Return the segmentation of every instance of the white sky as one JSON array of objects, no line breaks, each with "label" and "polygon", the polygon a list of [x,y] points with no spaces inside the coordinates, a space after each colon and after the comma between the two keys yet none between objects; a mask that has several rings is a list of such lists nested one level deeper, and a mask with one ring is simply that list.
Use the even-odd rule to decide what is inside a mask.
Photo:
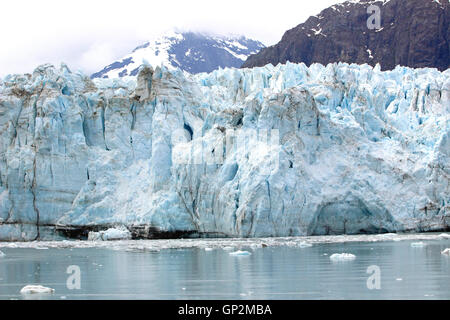
[{"label": "white sky", "polygon": [[280,40],[285,31],[298,25],[327,7],[342,0],[180,0],[70,0],[9,0],[0,2],[0,76],[12,73],[32,72],[35,67],[44,63],[51,63],[58,65],[65,61],[71,69],[79,69],[89,74],[98,70],[127,54],[152,36],[174,28],[183,30],[204,31],[221,34],[241,34],[260,41],[267,45],[273,45]]}]

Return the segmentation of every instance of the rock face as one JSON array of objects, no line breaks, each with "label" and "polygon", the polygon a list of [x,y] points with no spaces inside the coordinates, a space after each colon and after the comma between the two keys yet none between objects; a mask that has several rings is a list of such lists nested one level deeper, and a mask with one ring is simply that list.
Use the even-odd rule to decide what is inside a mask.
[{"label": "rock face", "polygon": [[178,68],[193,74],[204,72],[210,72],[219,68],[232,67],[240,67],[250,54],[256,53],[261,49],[265,47],[261,42],[250,39],[243,36],[235,37],[216,36],[201,33],[187,32],[171,32],[154,39],[134,49],[132,53],[117,61],[107,66],[102,70],[92,75],[91,78],[113,78],[129,76],[136,76],[143,61],[144,60],[154,66],[163,64],[169,68],[173,69]]},{"label": "rock face", "polygon": [[[308,65],[315,63],[325,64],[336,62],[343,62],[374,65],[380,63],[382,70],[392,70],[398,65],[416,68],[429,67],[437,68],[442,71],[450,67],[450,2],[446,0],[390,0],[378,1],[363,0],[359,1],[349,1],[335,5],[322,11],[319,15],[311,17],[304,23],[286,32],[280,42],[275,45],[262,50],[258,54],[250,56],[242,67],[251,67],[290,62],[302,62]],[[371,10],[368,14],[368,7],[374,5],[378,6],[381,20],[378,27],[375,20],[369,18],[376,12]],[[375,25],[376,29],[369,29],[367,21],[371,27]]]},{"label": "rock face", "polygon": [[8,76],[0,81],[0,240],[55,239],[65,237],[87,237],[87,232],[126,227],[134,237],[222,236],[253,237],[449,230],[450,160],[450,71],[440,72],[435,69],[412,69],[400,67],[388,72],[365,65],[330,64],[326,65],[289,64],[250,69],[229,69],[189,76],[179,70],[143,66],[136,80],[108,79],[91,79],[83,74],[73,73],[64,65],[59,69],[47,65],[37,68],[33,74]]}]

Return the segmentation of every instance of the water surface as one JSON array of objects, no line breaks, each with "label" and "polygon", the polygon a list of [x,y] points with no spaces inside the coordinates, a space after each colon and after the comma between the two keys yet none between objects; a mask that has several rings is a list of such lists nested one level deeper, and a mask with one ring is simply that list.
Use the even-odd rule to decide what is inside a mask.
[{"label": "water surface", "polygon": [[[417,240],[397,241],[334,243],[320,243],[309,246],[292,246],[260,247],[241,244],[232,248],[250,251],[250,256],[233,256],[211,239],[208,243],[213,249],[209,252],[202,247],[163,249],[159,251],[149,250],[145,246],[77,247],[49,247],[37,246],[28,248],[0,247],[5,256],[0,259],[0,299],[226,299],[450,299],[450,257],[440,254],[444,249],[450,247],[450,239],[424,240],[425,247],[410,246]],[[29,284],[41,284],[55,289],[54,295],[32,296],[22,296],[19,289]],[[81,273],[81,290],[69,290],[65,284],[69,276],[66,272],[70,264],[79,266]],[[378,266],[381,273],[381,290],[369,290],[367,286],[368,266]],[[332,262],[329,257],[334,253],[350,252],[356,256],[356,260],[343,262]]]}]

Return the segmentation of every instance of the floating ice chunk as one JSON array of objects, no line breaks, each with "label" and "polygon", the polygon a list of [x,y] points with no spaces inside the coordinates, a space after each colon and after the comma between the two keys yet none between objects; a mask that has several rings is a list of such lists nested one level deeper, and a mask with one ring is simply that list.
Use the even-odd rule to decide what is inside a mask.
[{"label": "floating ice chunk", "polygon": [[450,234],[443,233],[439,235],[440,238],[449,239],[450,239]]},{"label": "floating ice chunk", "polygon": [[396,281],[403,281],[403,279],[401,278],[396,278]]},{"label": "floating ice chunk", "polygon": [[442,255],[446,255],[450,256],[450,248],[447,248],[441,252]]},{"label": "floating ice chunk", "polygon": [[0,253],[0,258],[4,257],[5,255],[1,250]]},{"label": "floating ice chunk", "polygon": [[55,292],[55,290],[51,288],[46,287],[39,285],[28,285],[24,287],[20,290],[21,295],[22,294],[50,294]]},{"label": "floating ice chunk", "polygon": [[413,242],[415,243],[411,243],[411,247],[417,247],[415,248],[424,247],[427,245],[423,242]]},{"label": "floating ice chunk", "polygon": [[215,249],[208,247],[204,248],[205,251],[212,251]]},{"label": "floating ice chunk", "polygon": [[230,251],[234,249],[234,247],[228,246],[224,247],[223,246],[223,250],[228,251]]},{"label": "floating ice chunk", "polygon": [[298,244],[297,246],[301,248],[305,248],[313,246],[311,245],[313,244],[306,242],[303,241],[299,243]]},{"label": "floating ice chunk", "polygon": [[234,252],[229,253],[230,255],[235,256],[246,256],[251,255],[251,253],[247,251],[243,251],[239,250]]},{"label": "floating ice chunk", "polygon": [[119,227],[117,228],[111,228],[105,231],[95,232],[89,232],[88,236],[88,240],[95,241],[101,241],[122,240],[126,240],[131,239],[131,234],[129,230],[125,227]]},{"label": "floating ice chunk", "polygon": [[352,254],[348,253],[339,253],[341,254],[336,253],[330,256],[330,260],[335,261],[350,261],[356,259],[356,256]]},{"label": "floating ice chunk", "polygon": [[253,293],[253,291],[250,291],[246,293],[240,293],[240,296],[244,297],[249,296],[251,296]]},{"label": "floating ice chunk", "polygon": [[303,248],[310,247],[313,245],[305,241],[299,241],[301,242],[295,241],[289,241],[285,243],[286,246],[295,247]]}]

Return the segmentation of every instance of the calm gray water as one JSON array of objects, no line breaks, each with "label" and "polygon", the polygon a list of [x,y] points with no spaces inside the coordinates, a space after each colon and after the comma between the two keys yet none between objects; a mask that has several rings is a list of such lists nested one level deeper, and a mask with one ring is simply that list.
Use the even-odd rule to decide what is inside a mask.
[{"label": "calm gray water", "polygon": [[[25,248],[0,248],[5,255],[0,261],[0,299],[26,299],[18,291],[27,284],[41,284],[55,289],[55,294],[33,297],[41,299],[450,299],[450,257],[440,254],[444,249],[450,247],[450,239],[435,241],[426,241],[426,247],[417,248],[411,247],[411,241],[363,243],[318,244],[308,248],[272,247],[254,249],[240,248],[252,252],[251,256],[231,256],[226,250],[218,249],[209,252],[199,248],[187,249],[169,249],[158,252],[134,252],[101,248],[52,248],[45,250]],[[81,290],[70,290],[66,287],[67,269],[71,265],[79,265],[81,272]],[[381,273],[381,290],[369,290],[366,283],[369,276],[366,272],[370,265],[379,266]],[[330,254],[346,252],[356,255],[356,260],[336,263],[329,259]]]}]

